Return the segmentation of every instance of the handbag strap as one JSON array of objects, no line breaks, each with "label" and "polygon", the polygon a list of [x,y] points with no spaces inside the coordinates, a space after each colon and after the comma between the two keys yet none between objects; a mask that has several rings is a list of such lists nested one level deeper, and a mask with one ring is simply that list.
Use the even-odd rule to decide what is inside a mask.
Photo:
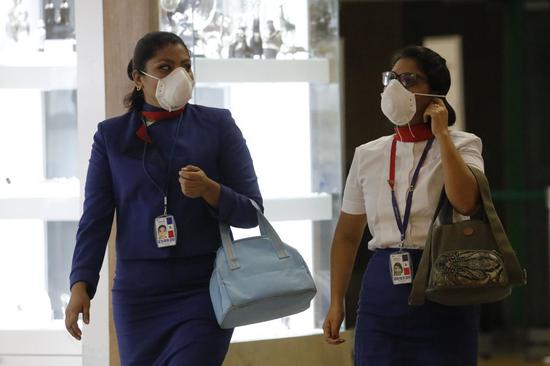
[{"label": "handbag strap", "polygon": [[510,283],[514,285],[522,285],[526,283],[525,273],[524,273],[506,234],[502,224],[497,214],[492,200],[488,181],[484,173],[480,170],[472,166],[468,166],[474,175],[478,183],[479,188],[485,213],[491,227],[492,232],[503,260],[509,279]]},{"label": "handbag strap", "polygon": [[[452,224],[454,221],[453,215],[454,209],[448,198],[444,189],[443,188],[442,193],[444,202],[442,203],[440,211],[438,217],[440,224]],[[488,219],[484,209],[478,209],[475,213],[470,216],[470,219],[488,222]]]},{"label": "handbag strap", "polygon": [[[257,217],[261,235],[268,237],[279,259],[284,259],[290,257],[284,246],[282,241],[277,233],[262,212],[260,207],[254,200],[250,199],[250,202],[256,210]],[[219,230],[223,248],[231,271],[240,268],[240,264],[234,250],[234,241],[231,234],[231,230],[229,225],[225,223],[219,222]]]},{"label": "handbag strap", "polygon": [[408,300],[409,305],[423,305],[425,301],[425,292],[427,287],[431,265],[431,246],[433,229],[437,218],[443,205],[445,204],[446,198],[445,190],[443,189],[428,232],[428,235],[420,262],[417,269],[412,285],[411,291]]}]

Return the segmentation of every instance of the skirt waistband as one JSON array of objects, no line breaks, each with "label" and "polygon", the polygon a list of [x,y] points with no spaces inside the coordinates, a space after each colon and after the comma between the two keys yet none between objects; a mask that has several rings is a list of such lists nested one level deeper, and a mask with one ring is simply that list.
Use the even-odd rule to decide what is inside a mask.
[{"label": "skirt waistband", "polygon": [[142,295],[149,294],[156,294],[177,291],[184,291],[206,286],[208,285],[213,269],[215,255],[208,255],[186,258],[175,258],[144,260],[117,260],[113,287],[113,291],[138,294]]}]

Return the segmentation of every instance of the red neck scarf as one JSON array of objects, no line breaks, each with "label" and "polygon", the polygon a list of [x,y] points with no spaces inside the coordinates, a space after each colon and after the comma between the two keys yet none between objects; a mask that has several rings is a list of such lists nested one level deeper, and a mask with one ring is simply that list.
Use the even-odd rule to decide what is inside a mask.
[{"label": "red neck scarf", "polygon": [[420,124],[400,126],[401,127],[395,127],[395,132],[394,139],[398,141],[407,142],[416,142],[428,140],[434,138],[434,136],[431,129],[431,125],[427,123],[420,123]]},{"label": "red neck scarf", "polygon": [[[144,120],[151,122],[156,122],[164,120],[176,118],[180,116],[185,109],[185,107],[175,111],[170,112],[157,107],[152,106],[145,104],[140,114]],[[136,135],[142,140],[150,144],[152,140],[147,132],[147,127],[145,123],[142,123],[136,132]]]},{"label": "red neck scarf", "polygon": [[146,120],[151,122],[155,122],[163,120],[175,118],[180,116],[183,111],[184,111],[185,107],[175,111],[170,112],[165,110],[145,110],[141,111],[141,116],[146,119]]}]

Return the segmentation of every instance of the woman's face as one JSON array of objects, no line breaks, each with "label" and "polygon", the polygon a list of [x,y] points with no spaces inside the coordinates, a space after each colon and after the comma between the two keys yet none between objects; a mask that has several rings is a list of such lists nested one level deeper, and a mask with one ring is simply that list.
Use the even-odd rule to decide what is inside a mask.
[{"label": "woman's face", "polygon": [[[415,73],[418,77],[418,82],[414,85],[407,88],[410,92],[428,94],[431,92],[426,75],[420,70],[415,59],[409,58],[402,58],[396,62],[392,69],[396,74],[409,73]],[[417,122],[422,121],[423,112],[434,97],[415,95],[417,110],[412,122]]]},{"label": "woman's face", "polygon": [[[175,69],[182,66],[188,73],[193,80],[194,78],[191,68],[191,61],[190,56],[186,48],[180,44],[170,44],[158,50],[156,54],[150,59],[146,63],[144,71],[160,79],[164,78],[168,75]],[[134,82],[137,88],[142,88],[143,90],[146,103],[160,107],[155,95],[158,80],[147,76],[135,70],[133,74]]]}]

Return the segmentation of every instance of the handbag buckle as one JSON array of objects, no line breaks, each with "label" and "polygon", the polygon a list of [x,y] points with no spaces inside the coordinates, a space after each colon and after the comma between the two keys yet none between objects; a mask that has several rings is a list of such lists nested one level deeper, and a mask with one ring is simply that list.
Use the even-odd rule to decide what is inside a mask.
[{"label": "handbag buckle", "polygon": [[475,231],[473,227],[469,226],[468,226],[463,229],[463,234],[466,236],[471,236],[474,232]]}]

